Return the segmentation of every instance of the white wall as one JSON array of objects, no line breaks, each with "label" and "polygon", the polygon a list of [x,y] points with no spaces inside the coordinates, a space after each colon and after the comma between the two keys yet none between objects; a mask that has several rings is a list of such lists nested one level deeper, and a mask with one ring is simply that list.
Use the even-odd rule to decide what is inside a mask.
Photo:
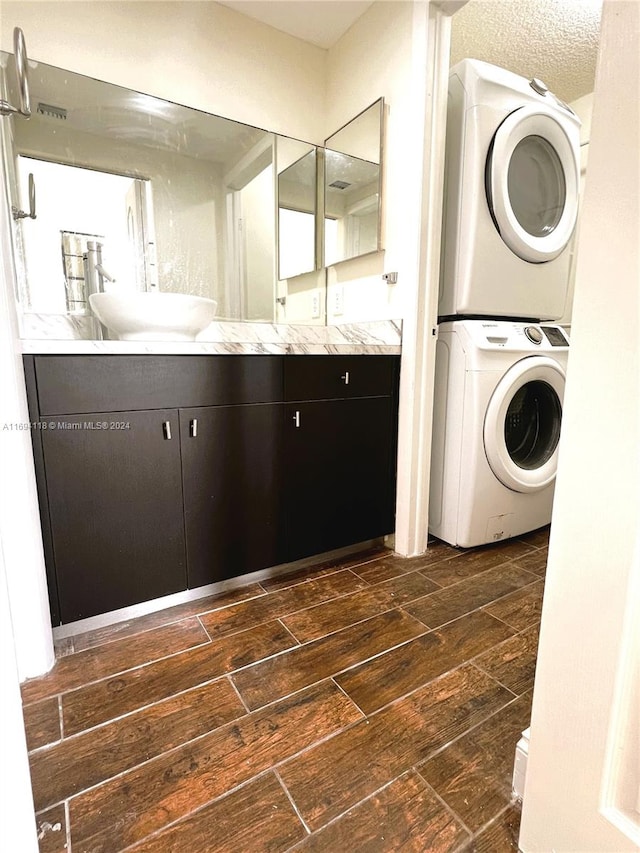
[{"label": "white wall", "polygon": [[636,811],[634,841],[609,821],[622,785],[633,803],[640,787],[640,768],[636,752],[633,772],[618,776],[620,746],[624,747],[625,713],[638,734],[638,708],[633,702],[634,655],[640,586],[640,289],[640,3],[620,1],[604,3],[601,50],[596,80],[589,163],[579,241],[571,345],[534,698],[520,847],[527,853],[543,851],[617,852],[640,848],[640,828]]},{"label": "white wall", "polygon": [[[421,104],[416,105],[415,62],[416,48],[425,47],[414,44],[414,8],[412,2],[399,2],[378,2],[373,4],[328,53],[326,115],[325,130],[327,137],[380,97],[385,99],[385,136],[383,162],[383,214],[382,237],[384,251],[348,261],[328,268],[328,323],[343,323],[377,319],[403,318],[406,304],[410,304],[417,274],[422,156]],[[343,312],[337,316],[332,309],[335,304],[332,291],[340,286],[344,291]],[[381,278],[384,271],[398,271],[398,286],[389,286]]]},{"label": "white wall", "polygon": [[17,319],[8,208],[5,186],[0,199],[0,354],[0,495],[0,547],[3,553],[7,589],[9,593],[17,662],[21,679],[41,674],[50,668],[54,661],[44,562],[34,470],[34,464]]}]

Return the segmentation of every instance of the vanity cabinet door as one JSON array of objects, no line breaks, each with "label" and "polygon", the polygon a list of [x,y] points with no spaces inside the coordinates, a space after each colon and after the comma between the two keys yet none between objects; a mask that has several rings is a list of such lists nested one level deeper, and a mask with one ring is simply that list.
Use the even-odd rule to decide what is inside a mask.
[{"label": "vanity cabinet door", "polygon": [[193,588],[279,564],[285,560],[283,533],[284,523],[282,500],[282,428],[283,404],[261,404],[181,409],[180,416],[188,586]]},{"label": "vanity cabinet door", "polygon": [[394,522],[395,474],[395,405],[393,397],[372,397],[357,399],[324,400],[286,404],[285,412],[286,472],[288,560],[294,560],[392,533]]},{"label": "vanity cabinet door", "polygon": [[54,556],[60,606],[60,620],[67,623],[186,589],[178,410],[157,410],[58,416],[47,420],[47,428],[41,431]]}]

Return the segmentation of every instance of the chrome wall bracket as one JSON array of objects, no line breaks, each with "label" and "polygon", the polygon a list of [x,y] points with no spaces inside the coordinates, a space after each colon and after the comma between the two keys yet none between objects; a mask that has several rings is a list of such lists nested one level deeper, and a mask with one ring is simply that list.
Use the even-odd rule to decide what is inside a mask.
[{"label": "chrome wall bracket", "polygon": [[14,56],[20,106],[15,107],[5,100],[0,100],[0,115],[5,116],[18,115],[28,119],[31,115],[28,79],[28,60],[24,36],[23,32],[20,28],[16,27],[13,34],[14,38]]}]

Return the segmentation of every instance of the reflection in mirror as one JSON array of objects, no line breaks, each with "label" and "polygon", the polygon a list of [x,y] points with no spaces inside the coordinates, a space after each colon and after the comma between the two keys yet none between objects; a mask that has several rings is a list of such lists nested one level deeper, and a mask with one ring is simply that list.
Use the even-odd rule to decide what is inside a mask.
[{"label": "reflection in mirror", "polygon": [[[37,219],[14,221],[18,265],[22,267],[20,301],[25,312],[87,314],[89,294],[94,290],[169,291],[216,299],[220,318],[273,321],[275,300],[275,245],[274,134],[40,63],[30,62],[32,117],[29,121],[9,119],[2,125],[12,204],[28,211],[28,175],[33,173],[38,195]],[[11,97],[15,97],[13,75],[5,73],[12,56],[1,53],[3,87]]]},{"label": "reflection in mirror", "polygon": [[278,275],[279,280],[291,278],[312,271],[316,269],[316,222],[317,200],[317,160],[315,148],[306,143],[291,139],[277,138],[278,190]]},{"label": "reflection in mirror", "polygon": [[383,99],[380,99],[325,141],[325,264],[329,266],[340,261],[360,256],[380,249],[381,217],[381,173],[383,118]]},{"label": "reflection in mirror", "polygon": [[[17,159],[19,182],[22,189],[27,186],[29,174],[33,174],[41,202],[36,220],[23,228],[23,245],[26,279],[29,283],[30,298],[42,313],[87,313],[89,293],[104,289],[106,281],[116,285],[121,282],[135,290],[153,290],[157,284],[149,251],[153,245],[153,224],[151,204],[147,207],[149,181],[36,159],[19,155]],[[91,273],[97,263],[102,281]]]}]

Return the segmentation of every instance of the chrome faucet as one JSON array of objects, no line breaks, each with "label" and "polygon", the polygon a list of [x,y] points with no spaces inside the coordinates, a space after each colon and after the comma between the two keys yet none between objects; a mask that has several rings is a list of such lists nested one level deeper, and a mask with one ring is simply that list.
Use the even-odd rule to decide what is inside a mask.
[{"label": "chrome faucet", "polygon": [[95,269],[103,279],[105,279],[110,282],[114,282],[117,280],[113,277],[106,271],[101,263],[95,264]]},{"label": "chrome faucet", "polygon": [[87,298],[93,293],[104,292],[104,280],[115,283],[116,279],[107,272],[102,263],[102,243],[95,241],[88,241],[87,246],[87,252],[83,255]]}]

